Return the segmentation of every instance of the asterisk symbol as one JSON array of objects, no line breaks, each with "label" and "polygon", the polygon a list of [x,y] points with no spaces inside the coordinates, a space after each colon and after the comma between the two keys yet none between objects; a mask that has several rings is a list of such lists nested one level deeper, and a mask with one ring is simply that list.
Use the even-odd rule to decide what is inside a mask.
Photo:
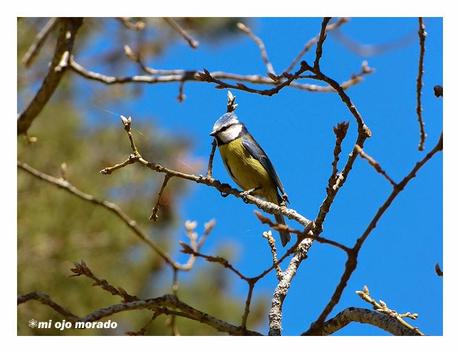
[{"label": "asterisk symbol", "polygon": [[31,328],[36,328],[38,326],[38,322],[34,319],[32,319],[28,321],[28,326]]}]

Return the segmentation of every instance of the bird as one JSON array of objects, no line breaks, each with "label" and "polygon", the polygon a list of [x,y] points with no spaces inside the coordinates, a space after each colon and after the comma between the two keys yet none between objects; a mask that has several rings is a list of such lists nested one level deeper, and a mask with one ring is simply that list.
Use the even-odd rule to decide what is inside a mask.
[{"label": "bird", "polygon": [[[216,141],[223,163],[232,179],[243,189],[244,193],[259,196],[270,202],[280,205],[284,204],[284,200],[287,200],[287,195],[281,182],[270,159],[245,126],[238,118],[234,112],[227,112],[220,117],[215,123],[210,134]],[[279,230],[282,244],[284,246],[290,241],[290,233],[286,230]],[[275,214],[275,218],[277,223],[282,225],[286,224],[282,214]]]}]

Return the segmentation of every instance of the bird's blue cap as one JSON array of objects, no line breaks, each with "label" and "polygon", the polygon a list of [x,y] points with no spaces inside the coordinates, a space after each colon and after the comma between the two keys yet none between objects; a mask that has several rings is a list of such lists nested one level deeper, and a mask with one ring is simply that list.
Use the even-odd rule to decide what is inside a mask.
[{"label": "bird's blue cap", "polygon": [[238,117],[232,112],[228,113],[226,113],[221,116],[215,123],[211,132],[210,135],[213,136],[220,130],[225,127],[238,123],[239,123]]}]

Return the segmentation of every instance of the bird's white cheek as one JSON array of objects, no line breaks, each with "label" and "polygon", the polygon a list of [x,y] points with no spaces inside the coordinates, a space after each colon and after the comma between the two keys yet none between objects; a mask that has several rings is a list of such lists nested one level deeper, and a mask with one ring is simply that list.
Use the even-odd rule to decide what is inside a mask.
[{"label": "bird's white cheek", "polygon": [[225,130],[219,133],[219,137],[222,142],[225,143],[232,141],[237,138],[242,130],[242,126],[240,125],[234,125],[236,126],[232,126]]}]

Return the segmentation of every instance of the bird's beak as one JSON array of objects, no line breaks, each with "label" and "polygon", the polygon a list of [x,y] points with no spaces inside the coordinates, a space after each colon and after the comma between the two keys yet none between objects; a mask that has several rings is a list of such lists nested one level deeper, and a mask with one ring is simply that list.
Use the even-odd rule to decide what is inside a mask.
[{"label": "bird's beak", "polygon": [[214,137],[217,133],[217,131],[212,131],[209,135]]}]

